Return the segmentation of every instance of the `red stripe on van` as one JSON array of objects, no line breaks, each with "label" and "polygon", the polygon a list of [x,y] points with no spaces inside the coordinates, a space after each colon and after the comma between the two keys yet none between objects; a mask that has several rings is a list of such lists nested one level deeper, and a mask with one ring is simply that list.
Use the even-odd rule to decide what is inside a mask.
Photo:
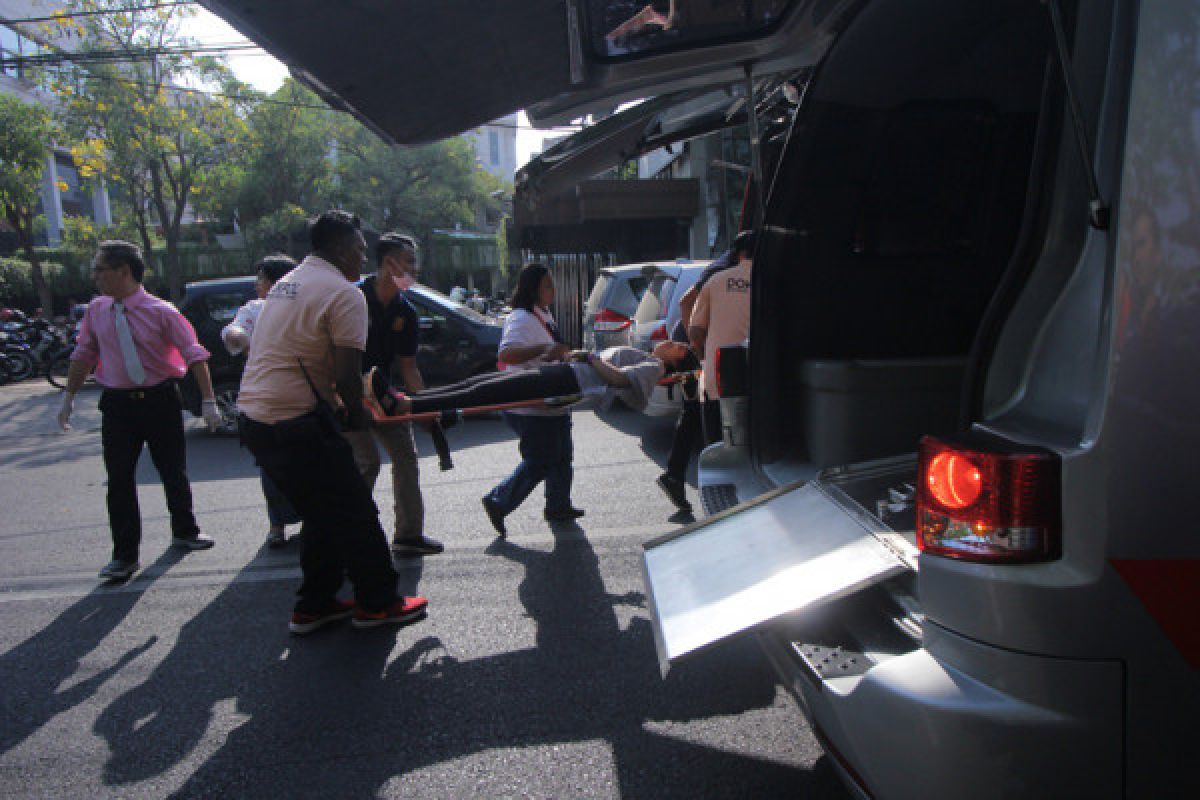
[{"label": "red stripe on van", "polygon": [[1112,565],[1135,593],[1175,646],[1193,668],[1200,669],[1200,627],[1197,623],[1197,616],[1200,612],[1200,559],[1179,559],[1175,560],[1111,560]]}]

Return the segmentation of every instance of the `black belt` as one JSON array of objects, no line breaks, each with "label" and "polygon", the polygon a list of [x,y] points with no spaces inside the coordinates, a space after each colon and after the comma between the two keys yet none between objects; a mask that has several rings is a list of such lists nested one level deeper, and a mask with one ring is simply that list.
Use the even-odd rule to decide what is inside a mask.
[{"label": "black belt", "polygon": [[172,382],[168,380],[149,387],[135,389],[113,388],[105,387],[104,392],[123,399],[136,400],[142,400],[154,397],[172,388]]}]

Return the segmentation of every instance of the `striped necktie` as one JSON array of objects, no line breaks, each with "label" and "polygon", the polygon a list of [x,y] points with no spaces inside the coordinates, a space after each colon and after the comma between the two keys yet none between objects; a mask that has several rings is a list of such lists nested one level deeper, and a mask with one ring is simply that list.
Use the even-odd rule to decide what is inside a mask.
[{"label": "striped necktie", "polygon": [[123,304],[118,301],[114,303],[116,331],[122,354],[127,375],[136,385],[142,385],[145,380],[145,372],[142,364],[138,356]]}]

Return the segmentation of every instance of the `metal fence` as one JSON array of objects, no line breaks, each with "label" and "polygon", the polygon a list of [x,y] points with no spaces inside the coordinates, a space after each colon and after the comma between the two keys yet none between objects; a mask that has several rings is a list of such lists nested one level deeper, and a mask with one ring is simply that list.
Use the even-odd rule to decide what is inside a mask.
[{"label": "metal fence", "polygon": [[606,253],[540,254],[525,250],[522,254],[525,262],[538,261],[547,264],[555,281],[556,297],[552,311],[564,341],[573,347],[581,347],[583,339],[583,320],[584,306],[600,268],[616,264],[616,253]]}]

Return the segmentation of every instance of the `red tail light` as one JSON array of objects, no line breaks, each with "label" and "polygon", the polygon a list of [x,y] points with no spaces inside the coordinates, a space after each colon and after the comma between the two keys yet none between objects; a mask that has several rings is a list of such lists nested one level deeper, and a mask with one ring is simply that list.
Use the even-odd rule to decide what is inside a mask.
[{"label": "red tail light", "polygon": [[650,340],[655,342],[667,340],[667,334],[665,322],[660,322],[653,330],[650,335]]},{"label": "red tail light", "polygon": [[961,560],[991,563],[1030,563],[1057,559],[1061,554],[1061,501],[1059,457],[1041,449],[1016,449],[999,440],[981,446],[927,436],[921,440],[916,505],[918,546],[923,552]]},{"label": "red tail light", "polygon": [[627,317],[609,309],[602,309],[595,318],[594,323],[594,330],[598,332],[617,332],[625,330],[632,324],[632,320]]}]

